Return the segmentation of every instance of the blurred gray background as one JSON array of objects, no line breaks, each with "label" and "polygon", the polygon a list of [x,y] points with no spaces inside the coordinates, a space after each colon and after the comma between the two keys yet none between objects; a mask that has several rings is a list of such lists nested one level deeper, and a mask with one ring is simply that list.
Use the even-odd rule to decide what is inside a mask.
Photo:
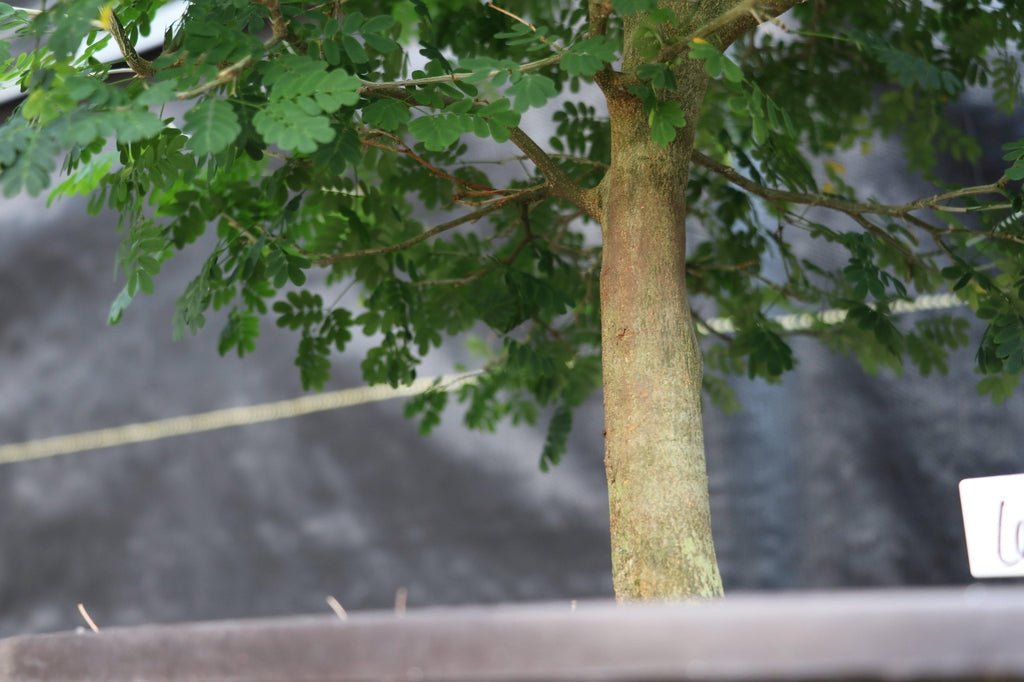
[{"label": "blurred gray background", "polygon": [[[403,400],[379,403],[292,419],[0,467],[0,636],[65,629],[82,624],[75,605],[82,601],[100,626],[322,612],[331,594],[349,609],[390,608],[397,588],[407,587],[409,605],[611,597],[600,399],[598,394],[578,413],[568,456],[548,475],[537,470],[543,432],[506,428],[494,436],[465,431],[451,408],[437,432],[423,439],[401,414]],[[799,367],[778,386],[736,381],[744,411],[728,418],[710,406],[705,416],[715,536],[727,591],[969,583],[956,482],[965,477],[1024,472],[1024,398],[1019,393],[999,407],[976,395],[972,347],[956,354],[946,377],[867,377],[854,362],[833,355],[810,339],[795,341]],[[201,263],[201,249],[192,249],[166,265],[153,297],[136,301],[117,328],[105,325],[109,305],[121,286],[112,276],[117,239],[115,216],[89,217],[82,201],[65,201],[46,209],[44,199],[0,199],[0,444],[302,395],[293,358],[297,339],[265,320],[257,351],[245,359],[218,356],[216,321],[197,337],[172,344],[170,324],[175,299]],[[882,199],[907,200],[929,190],[908,180],[896,146],[868,165],[846,158],[851,184]],[[1002,173],[997,145],[1024,132],[979,104],[956,114],[986,137],[994,152],[976,169],[945,168],[946,178],[986,182]],[[331,389],[358,385],[363,345],[355,344],[336,364]],[[457,345],[433,358],[422,374],[445,372],[464,354]]]}]

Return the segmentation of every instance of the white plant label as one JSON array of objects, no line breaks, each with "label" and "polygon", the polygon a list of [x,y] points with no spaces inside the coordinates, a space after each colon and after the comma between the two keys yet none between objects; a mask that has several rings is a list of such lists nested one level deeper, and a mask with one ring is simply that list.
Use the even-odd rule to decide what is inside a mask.
[{"label": "white plant label", "polygon": [[1024,474],[963,479],[959,485],[969,563],[972,576],[976,578],[991,578],[1024,576]]}]

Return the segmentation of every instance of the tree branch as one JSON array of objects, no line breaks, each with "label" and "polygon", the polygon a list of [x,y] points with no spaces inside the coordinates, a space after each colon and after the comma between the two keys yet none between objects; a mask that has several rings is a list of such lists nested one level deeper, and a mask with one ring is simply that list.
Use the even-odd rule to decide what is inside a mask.
[{"label": "tree branch", "polygon": [[741,36],[756,28],[767,20],[773,19],[783,14],[796,5],[808,0],[763,0],[737,16],[731,17],[731,21],[717,28],[714,34],[714,42],[722,51]]},{"label": "tree branch", "polygon": [[546,186],[535,186],[497,200],[481,208],[459,217],[431,228],[415,236],[392,245],[365,249],[317,257],[315,255],[317,265],[325,266],[346,260],[393,253],[407,249],[444,232],[477,220],[513,202],[524,202],[543,197],[549,192]]},{"label": "tree branch", "polygon": [[606,35],[608,20],[613,8],[610,0],[587,0],[588,8],[588,37],[594,37]]},{"label": "tree branch", "polygon": [[[464,188],[454,197],[457,202],[464,196],[489,197],[514,193],[519,190],[507,190],[497,189],[488,185],[460,178],[429,162],[409,147],[397,136],[382,130],[369,129],[360,139],[361,145],[380,149],[406,156],[435,176],[448,181],[454,185]],[[378,136],[384,137],[391,141],[394,146],[372,139]]]},{"label": "tree branch", "polygon": [[807,0],[741,0],[737,4],[681,40],[666,46],[659,52],[658,59],[659,63],[666,63],[678,57],[688,50],[691,42],[697,38],[705,38],[714,44],[722,52],[740,36],[755,28],[763,22],[762,16],[769,19],[784,13],[794,6]]},{"label": "tree branch", "polygon": [[565,199],[584,211],[591,217],[600,222],[600,200],[598,192],[592,189],[585,189],[572,180],[542,148],[519,127],[510,129],[510,139],[534,164],[544,176],[552,196]]},{"label": "tree branch", "polygon": [[[583,188],[570,178],[546,152],[519,127],[509,129],[510,139],[538,169],[544,175],[547,187],[551,196],[569,201],[596,220],[600,220],[600,199],[596,190]],[[400,100],[413,105],[419,105],[416,95],[399,85],[391,84],[365,85],[359,93],[369,97],[386,97]],[[446,105],[456,100],[446,96],[441,99]]]},{"label": "tree branch", "polygon": [[[449,83],[464,80],[476,74],[473,71],[446,75],[379,83],[364,81],[359,93],[364,96],[369,96],[398,89],[412,88]],[[527,72],[537,70],[558,63],[562,58],[562,54],[557,54],[518,66],[519,72]],[[493,69],[488,72],[488,77],[492,78],[499,73],[501,69]]]},{"label": "tree branch", "polygon": [[859,203],[826,195],[803,193],[765,187],[742,175],[732,168],[715,160],[699,151],[694,150],[692,157],[694,163],[722,176],[731,183],[767,200],[828,208],[852,215],[870,214],[903,217],[914,211],[926,209],[955,212],[963,212],[965,207],[945,206],[944,202],[968,196],[1002,193],[1004,186],[1010,181],[1005,175],[993,183],[962,188],[937,194],[899,205],[891,205],[871,203]]},{"label": "tree branch", "polygon": [[[210,90],[234,80],[240,73],[254,62],[254,55],[248,55],[221,70],[216,77],[207,82],[185,91],[179,92],[174,96],[179,100],[191,99]],[[273,35],[262,44],[266,51],[280,41],[280,37]]]}]

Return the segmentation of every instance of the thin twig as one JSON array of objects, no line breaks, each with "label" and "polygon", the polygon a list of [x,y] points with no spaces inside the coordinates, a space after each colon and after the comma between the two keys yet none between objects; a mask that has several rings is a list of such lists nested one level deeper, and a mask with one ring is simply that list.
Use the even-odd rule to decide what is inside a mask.
[{"label": "thin twig", "polygon": [[404,155],[410,158],[433,175],[465,188],[466,192],[464,194],[472,196],[492,196],[498,194],[511,193],[511,190],[500,190],[484,184],[463,179],[453,175],[429,162],[401,141],[398,137],[382,131],[372,130],[367,134],[385,136],[393,142],[394,147],[366,137],[360,139],[363,146],[370,146],[387,151]]},{"label": "thin twig", "polygon": [[347,613],[339,601],[332,595],[328,595],[326,598],[326,602],[328,605],[340,620],[347,620]]},{"label": "thin twig", "polygon": [[94,633],[99,633],[100,629],[87,611],[83,603],[78,603],[77,606],[79,612],[87,624]]},{"label": "thin twig", "polygon": [[347,260],[364,257],[390,254],[410,248],[437,235],[467,223],[475,221],[513,202],[529,201],[540,197],[547,193],[546,186],[535,186],[523,190],[517,193],[503,197],[479,209],[427,230],[416,236],[389,246],[371,248],[318,257],[316,261],[318,265],[324,266]]},{"label": "thin twig", "polygon": [[544,36],[539,33],[536,26],[522,17],[511,12],[497,5],[492,2],[488,1],[485,6],[506,16],[529,28],[533,33],[537,34],[539,41],[550,48],[562,53],[565,49],[552,43]]},{"label": "thin twig", "polygon": [[986,194],[1002,194],[1004,187],[1009,180],[1005,175],[994,183],[963,188],[933,195],[898,205],[891,205],[872,203],[859,203],[821,194],[813,194],[774,189],[759,184],[740,174],[734,169],[711,158],[700,152],[695,150],[692,157],[694,163],[720,175],[730,182],[768,200],[824,207],[850,214],[866,214],[897,216],[904,216],[913,211],[924,210],[955,211],[958,207],[949,207],[945,202],[962,197]]},{"label": "thin twig", "polygon": [[230,215],[226,214],[222,214],[222,216],[229,225],[245,237],[251,245],[257,241],[256,237],[236,219]]},{"label": "thin twig", "polygon": [[407,587],[401,586],[396,590],[394,607],[396,615],[401,616],[405,614],[407,605],[408,591]]},{"label": "thin twig", "polygon": [[[457,73],[441,76],[434,76],[415,79],[377,83],[364,80],[359,92],[362,95],[371,95],[376,92],[394,88],[413,88],[461,81],[475,75],[475,71]],[[528,72],[540,69],[558,63],[562,58],[562,54],[556,54],[548,57],[517,66],[518,72]],[[492,78],[506,69],[493,69],[488,72],[488,78]]]}]

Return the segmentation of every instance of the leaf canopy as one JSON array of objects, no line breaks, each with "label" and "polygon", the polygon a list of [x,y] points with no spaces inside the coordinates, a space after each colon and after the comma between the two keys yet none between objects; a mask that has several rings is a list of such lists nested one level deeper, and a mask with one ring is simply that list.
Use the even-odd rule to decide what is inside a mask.
[{"label": "leaf canopy", "polygon": [[[663,148],[694,134],[696,153],[686,193],[691,220],[703,235],[691,239],[687,277],[694,313],[732,318],[732,331],[707,337],[708,394],[730,405],[722,373],[776,379],[796,363],[777,312],[811,313],[809,332],[873,368],[901,369],[904,356],[925,373],[945,370],[947,353],[966,343],[965,321],[957,318],[899,319],[894,312],[909,298],[951,288],[988,325],[977,354],[981,391],[1005,399],[1024,367],[1024,198],[1024,140],[1005,141],[1005,176],[976,187],[956,187],[937,175],[940,155],[975,163],[983,150],[947,114],[967,92],[986,92],[1006,112],[1020,107],[1020,2],[799,3],[779,21],[765,8],[732,2],[735,26],[765,12],[765,23],[724,39],[721,26],[688,26],[667,1],[620,0],[590,3],[599,13],[589,23],[585,3],[524,1],[506,9],[464,0],[329,3],[225,0],[192,3],[166,36],[151,78],[124,78],[125,70],[90,58],[111,37],[95,28],[102,1],[68,0],[35,14],[0,3],[0,31],[18,42],[0,42],[0,78],[19,85],[28,96],[0,128],[0,185],[5,195],[44,192],[59,169],[67,175],[53,195],[88,194],[91,210],[117,210],[125,239],[117,260],[127,283],[110,310],[112,323],[121,318],[138,292],[149,293],[162,263],[210,229],[217,244],[177,304],[173,333],[198,332],[212,310],[227,309],[220,352],[251,353],[265,315],[297,334],[297,364],[304,387],[320,388],[328,381],[331,360],[358,331],[376,339],[361,367],[368,382],[410,383],[422,358],[447,337],[468,334],[485,373],[456,392],[471,427],[492,428],[501,420],[533,422],[547,406],[554,415],[540,464],[557,464],[576,407],[600,384],[600,254],[594,221],[557,186],[595,189],[612,158],[608,114],[597,81],[620,78],[644,107],[648,135]],[[879,136],[900,136],[910,168],[940,186],[939,195],[914,203],[884,206],[847,184],[839,157],[864,148]],[[700,60],[710,82],[699,121],[687,119],[680,104],[689,84],[676,78],[687,60]],[[129,45],[148,31],[157,0],[132,0],[115,4]],[[425,430],[435,425],[447,399],[436,390],[409,404]],[[550,119],[549,139],[533,140],[518,126],[525,115]],[[633,26],[640,63],[622,61],[624,25]],[[353,282],[364,292],[359,305],[334,300]],[[812,314],[827,307],[845,311],[839,324],[826,324]],[[812,239],[827,245],[828,258],[814,260],[802,246]],[[310,284],[313,267],[326,270],[326,284]],[[830,210],[828,217],[803,210],[808,205]]]}]

